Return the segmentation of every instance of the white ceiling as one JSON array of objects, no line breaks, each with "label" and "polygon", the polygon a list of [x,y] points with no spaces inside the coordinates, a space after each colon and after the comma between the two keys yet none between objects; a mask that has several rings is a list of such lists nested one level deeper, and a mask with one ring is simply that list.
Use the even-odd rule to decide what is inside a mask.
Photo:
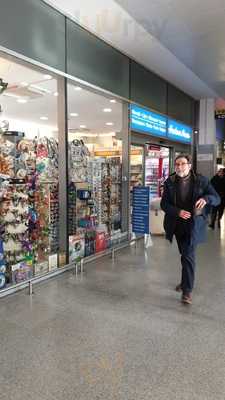
[{"label": "white ceiling", "polygon": [[[19,122],[11,122],[11,129],[26,129],[29,123],[44,128],[55,130],[57,129],[57,95],[57,81],[52,74],[52,79],[47,79],[44,72],[16,63],[14,61],[0,57],[0,75],[3,80],[8,83],[7,89],[0,97],[0,102],[2,109],[1,119],[21,121]],[[122,105],[117,99],[116,103],[111,103],[112,98],[98,95],[88,91],[86,89],[78,90],[76,84],[68,84],[68,115],[69,117],[68,126],[70,130],[97,133],[120,132],[122,125]],[[102,112],[106,108],[111,109],[111,112]],[[77,113],[79,116],[70,116],[70,113]],[[48,117],[46,121],[41,120],[40,117]],[[82,130],[79,125],[84,125],[87,127]],[[26,101],[26,103],[18,103],[21,99]],[[105,125],[110,122],[114,125]]]},{"label": "white ceiling", "polygon": [[[208,21],[208,38],[217,24],[210,28],[210,11],[213,16],[213,23],[215,24],[215,14],[213,10],[215,1],[211,4],[209,0],[192,0],[188,2],[183,0],[143,0],[139,1],[133,0],[106,0],[75,0],[44,0],[57,9],[120,50],[197,99],[207,97],[218,97],[218,94],[223,94],[214,83],[215,79],[208,79],[206,71],[217,63],[211,59],[216,55],[211,47],[206,46],[206,42],[201,43],[201,31],[197,16],[201,17],[201,27]],[[192,68],[195,63],[194,57],[198,56],[198,49],[195,45],[195,36],[193,32],[198,28],[198,41],[201,45],[202,58],[205,63],[197,68]],[[216,0],[216,5],[221,7],[225,0]],[[177,45],[179,41],[179,51],[175,51],[171,44]],[[219,67],[221,77],[216,80],[222,79],[223,73],[221,74],[222,62]],[[193,66],[186,61],[193,60]],[[224,34],[220,39],[220,44],[224,39]],[[222,14],[224,13],[225,5],[223,4]],[[209,12],[206,7],[210,4]],[[218,21],[222,23],[222,16]],[[208,42],[210,46],[214,43]],[[212,54],[209,55],[209,49]]]},{"label": "white ceiling", "polygon": [[158,40],[192,71],[220,96],[225,97],[225,13],[225,0],[190,0],[186,1],[178,0],[142,0],[138,2],[134,0],[114,0],[121,6],[140,24],[152,35]]}]

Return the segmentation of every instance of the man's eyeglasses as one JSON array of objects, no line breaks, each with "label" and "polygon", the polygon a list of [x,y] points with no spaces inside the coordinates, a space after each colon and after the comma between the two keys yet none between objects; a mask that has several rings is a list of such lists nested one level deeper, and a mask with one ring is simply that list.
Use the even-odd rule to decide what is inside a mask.
[{"label": "man's eyeglasses", "polygon": [[175,163],[175,167],[180,167],[178,166],[185,167],[183,166],[190,164],[187,162],[181,162],[179,163]]}]

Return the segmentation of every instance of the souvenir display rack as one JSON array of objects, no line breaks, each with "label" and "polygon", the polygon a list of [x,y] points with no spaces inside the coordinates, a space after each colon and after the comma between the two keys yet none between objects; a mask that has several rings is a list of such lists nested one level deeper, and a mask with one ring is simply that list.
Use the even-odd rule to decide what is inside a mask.
[{"label": "souvenir display rack", "polygon": [[131,163],[130,170],[130,188],[131,192],[134,186],[138,186],[143,185],[143,168],[142,164],[136,164],[132,165]]},{"label": "souvenir display rack", "polygon": [[145,175],[145,182],[146,186],[150,186],[150,192],[151,198],[157,197],[158,196],[159,188],[159,158],[154,157],[156,158],[151,157],[153,158],[146,158]]},{"label": "souvenir display rack", "polygon": [[[44,137],[37,137],[27,140],[21,132],[8,132],[0,135],[0,269],[0,288],[13,283],[15,284],[52,270],[52,265],[57,266],[57,255],[59,251],[59,211],[58,152],[58,144],[56,139]],[[121,161],[119,157],[98,157],[90,153],[82,140],[73,140],[69,145],[68,223],[70,255],[73,261],[103,250],[114,244],[115,238],[119,238],[121,234]]]},{"label": "souvenir display rack", "polygon": [[[115,233],[121,232],[121,162],[119,157],[96,157],[89,152],[83,141],[75,139],[69,143],[69,175],[70,181],[69,183],[68,212],[70,243],[70,254],[79,254],[72,246],[78,248],[77,241],[80,234],[82,243],[84,239],[85,256],[93,254],[104,249],[112,244],[112,239]],[[80,246],[83,252],[83,245]]]},{"label": "souvenir display rack", "polygon": [[28,279],[33,275],[48,271],[48,260],[49,256],[58,252],[59,234],[58,170],[58,147],[56,139],[44,137],[31,140],[25,139],[23,134],[19,132],[8,132],[0,136],[0,178],[0,212],[0,236],[1,252],[0,259],[4,262],[5,284],[15,284]]}]

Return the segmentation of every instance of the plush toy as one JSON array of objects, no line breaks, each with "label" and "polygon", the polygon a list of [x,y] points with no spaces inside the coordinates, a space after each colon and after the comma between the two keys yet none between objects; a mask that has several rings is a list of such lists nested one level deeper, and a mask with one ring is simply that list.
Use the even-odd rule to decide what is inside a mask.
[{"label": "plush toy", "polygon": [[0,155],[0,173],[8,175],[10,175],[10,167],[7,157],[4,157],[1,153]]}]

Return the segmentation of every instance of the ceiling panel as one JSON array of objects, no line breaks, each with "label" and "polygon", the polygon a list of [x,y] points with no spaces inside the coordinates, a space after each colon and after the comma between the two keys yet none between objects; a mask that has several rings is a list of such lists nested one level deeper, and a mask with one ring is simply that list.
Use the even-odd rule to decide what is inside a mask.
[{"label": "ceiling panel", "polygon": [[201,1],[191,0],[187,1],[173,0],[154,0],[150,1],[144,0],[137,2],[134,0],[116,0],[128,13],[152,35],[158,40],[181,61],[199,77],[221,96],[225,97],[225,13],[225,4],[224,0],[207,0]]},{"label": "ceiling panel", "polygon": [[[76,0],[76,2],[69,0],[43,0],[73,20],[130,57],[176,86],[191,96],[197,99],[204,97],[217,97],[215,90],[211,87],[200,77],[189,68],[164,45],[160,41],[161,33],[166,32],[167,26],[167,21],[172,22],[176,19],[175,14],[174,2],[166,0],[160,1],[151,0],[150,4],[152,8],[149,11],[147,0],[138,2],[132,0],[117,2],[113,0],[92,0]],[[192,52],[194,57],[194,50],[189,45],[188,52]],[[187,48],[185,45],[183,51],[183,57],[187,52]],[[149,19],[150,12],[152,12],[152,18]],[[160,13],[160,6],[164,14]],[[180,12],[182,12],[182,7],[180,7]],[[140,23],[137,21],[138,16]]]}]

